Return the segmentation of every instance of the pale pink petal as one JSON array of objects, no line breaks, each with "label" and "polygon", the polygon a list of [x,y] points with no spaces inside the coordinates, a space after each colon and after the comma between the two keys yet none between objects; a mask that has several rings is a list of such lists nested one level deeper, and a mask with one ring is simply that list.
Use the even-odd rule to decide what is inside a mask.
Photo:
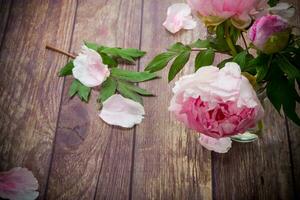
[{"label": "pale pink petal", "polygon": [[130,128],[137,124],[141,123],[144,113],[145,115],[144,107],[140,104],[130,99],[125,98],[119,94],[115,94],[106,100],[103,104],[102,110],[100,112],[99,116],[107,123],[111,125],[115,125],[127,128]]},{"label": "pale pink petal", "polygon": [[286,19],[288,19],[294,16],[295,14],[296,9],[291,5],[287,3],[283,2],[278,3],[275,7],[273,7],[269,8],[268,10],[273,14],[278,15]]},{"label": "pale pink petal", "polygon": [[186,4],[182,3],[176,3],[178,4],[174,4],[169,7],[167,13],[167,17],[163,24],[163,25],[166,29],[172,33],[175,33],[182,29],[192,29],[196,27],[196,21],[193,20],[191,15],[191,11],[190,7]]},{"label": "pale pink petal", "polygon": [[105,81],[108,76],[110,75],[110,71],[108,69],[107,65],[103,64],[101,56],[95,51],[91,49],[90,49],[84,45],[82,48],[82,52],[76,57],[74,61],[73,76],[78,80],[84,85],[88,87],[92,87],[100,85],[101,83]]},{"label": "pale pink petal", "polygon": [[192,16],[190,16],[186,17],[183,21],[183,29],[188,29],[186,30],[193,29],[197,26],[197,22],[194,20],[193,20]]},{"label": "pale pink petal", "polygon": [[200,144],[204,147],[209,150],[214,151],[218,153],[227,153],[228,151],[231,147],[232,142],[230,138],[229,137],[221,138],[219,139],[207,136],[203,134],[201,134],[198,140]]},{"label": "pale pink petal", "polygon": [[5,172],[0,172],[0,197],[12,200],[33,200],[37,198],[39,194],[40,193],[36,191],[38,188],[38,183],[36,179],[33,175],[28,169],[24,168],[17,167]]}]

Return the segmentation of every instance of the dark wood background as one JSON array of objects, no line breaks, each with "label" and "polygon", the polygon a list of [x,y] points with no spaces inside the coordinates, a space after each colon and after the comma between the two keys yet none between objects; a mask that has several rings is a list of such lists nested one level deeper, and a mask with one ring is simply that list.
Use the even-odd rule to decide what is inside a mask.
[{"label": "dark wood background", "polygon": [[[155,93],[157,97],[145,99],[146,116],[142,124],[132,129],[124,130],[104,124],[98,116],[97,91],[93,91],[89,104],[83,103],[78,98],[68,99],[67,90],[71,82],[69,78],[64,79],[57,76],[58,69],[65,65],[68,60],[66,56],[46,50],[44,45],[49,44],[74,53],[78,52],[84,40],[91,41],[111,46],[134,47],[150,52],[135,65],[123,66],[130,69],[143,70],[147,62],[156,54],[177,41],[187,43],[204,36],[205,30],[199,26],[192,31],[183,31],[173,36],[163,28],[162,23],[166,16],[167,6],[184,0],[26,0],[0,0],[0,152],[0,170],[7,170],[16,166],[28,167],[39,180],[40,199],[142,199],[216,199],[220,200],[229,199],[300,199],[300,128],[284,118],[280,117],[270,104],[266,102],[266,109],[264,135],[256,142],[248,144],[234,143],[232,149],[226,154],[212,153],[202,148],[197,142],[196,134],[177,122],[167,109],[171,96],[171,88],[174,82],[168,85],[166,79],[167,71],[163,71],[162,78],[141,85]],[[300,4],[299,0],[288,0],[298,8],[297,16],[292,19],[294,24],[300,24],[299,12]],[[181,74],[187,74],[193,70],[186,68]]]}]

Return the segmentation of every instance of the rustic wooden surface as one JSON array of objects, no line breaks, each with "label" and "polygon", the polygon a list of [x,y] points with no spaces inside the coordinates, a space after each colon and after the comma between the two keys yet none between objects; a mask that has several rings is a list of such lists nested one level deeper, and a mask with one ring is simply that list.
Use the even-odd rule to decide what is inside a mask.
[{"label": "rustic wooden surface", "polygon": [[[6,170],[15,166],[23,166],[32,170],[40,184],[40,199],[185,199],[300,199],[300,128],[279,116],[270,104],[266,101],[265,133],[259,141],[249,144],[241,144],[235,143],[228,154],[220,154],[212,153],[202,148],[197,142],[197,134],[176,121],[167,110],[171,96],[171,91],[174,81],[168,85],[166,80],[167,70],[161,73],[162,78],[141,85],[158,95],[144,100],[146,116],[142,124],[132,129],[127,130],[109,126],[102,122],[98,117],[97,92],[93,90],[89,104],[83,103],[78,98],[68,99],[67,90],[72,80],[57,77],[57,70],[69,60],[64,56],[44,49],[45,45],[50,44],[73,53],[78,52],[84,40],[115,46],[140,48],[150,53],[135,64],[122,67],[138,70],[143,70],[147,62],[156,54],[175,41],[187,43],[206,35],[203,27],[190,31],[182,31],[175,35],[169,34],[161,25],[165,18],[167,6],[184,0],[68,0],[64,1],[52,0],[0,0],[0,104],[0,170]],[[300,24],[299,11],[292,23]],[[296,0],[289,0],[299,9],[300,3]],[[186,68],[181,74],[191,73],[192,69]]]}]

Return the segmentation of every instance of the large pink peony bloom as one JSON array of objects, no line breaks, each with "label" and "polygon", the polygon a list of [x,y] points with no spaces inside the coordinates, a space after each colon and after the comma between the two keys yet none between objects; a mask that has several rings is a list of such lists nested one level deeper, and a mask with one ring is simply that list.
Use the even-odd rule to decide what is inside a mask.
[{"label": "large pink peony bloom", "polygon": [[216,138],[227,137],[240,133],[244,133],[248,129],[254,127],[259,120],[263,117],[264,112],[263,108],[247,78],[241,75],[240,67],[236,63],[228,62],[223,69],[212,66],[201,67],[196,73],[182,77],[179,81],[176,82],[173,91],[174,95],[170,105],[169,110],[175,113],[176,117],[181,121],[185,123],[188,127],[208,136]]},{"label": "large pink peony bloom", "polygon": [[266,15],[256,20],[249,30],[248,32],[248,36],[250,40],[257,48],[265,53],[270,54],[275,53],[285,48],[288,43],[290,31],[289,26],[287,21],[281,17],[276,15]]},{"label": "large pink peony bloom", "polygon": [[251,14],[257,14],[257,11],[262,10],[267,7],[267,0],[186,0],[191,7],[191,8],[197,12],[204,23],[208,26],[214,26],[218,25],[227,19],[231,19],[233,25],[241,29],[248,27],[251,23]]},{"label": "large pink peony bloom", "polygon": [[14,200],[33,200],[37,198],[39,194],[36,190],[38,189],[38,183],[36,179],[33,175],[28,169],[24,168],[17,167],[5,172],[0,172],[0,197],[7,199]]}]

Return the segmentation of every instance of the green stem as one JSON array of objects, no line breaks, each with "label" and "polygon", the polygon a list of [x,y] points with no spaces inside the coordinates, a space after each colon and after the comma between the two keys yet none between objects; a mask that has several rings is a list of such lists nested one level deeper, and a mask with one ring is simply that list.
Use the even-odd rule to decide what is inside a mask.
[{"label": "green stem", "polygon": [[227,22],[225,25],[225,38],[228,45],[230,49],[233,56],[236,56],[237,54],[236,48],[235,47],[230,36],[229,31],[229,26],[230,26]]}]

